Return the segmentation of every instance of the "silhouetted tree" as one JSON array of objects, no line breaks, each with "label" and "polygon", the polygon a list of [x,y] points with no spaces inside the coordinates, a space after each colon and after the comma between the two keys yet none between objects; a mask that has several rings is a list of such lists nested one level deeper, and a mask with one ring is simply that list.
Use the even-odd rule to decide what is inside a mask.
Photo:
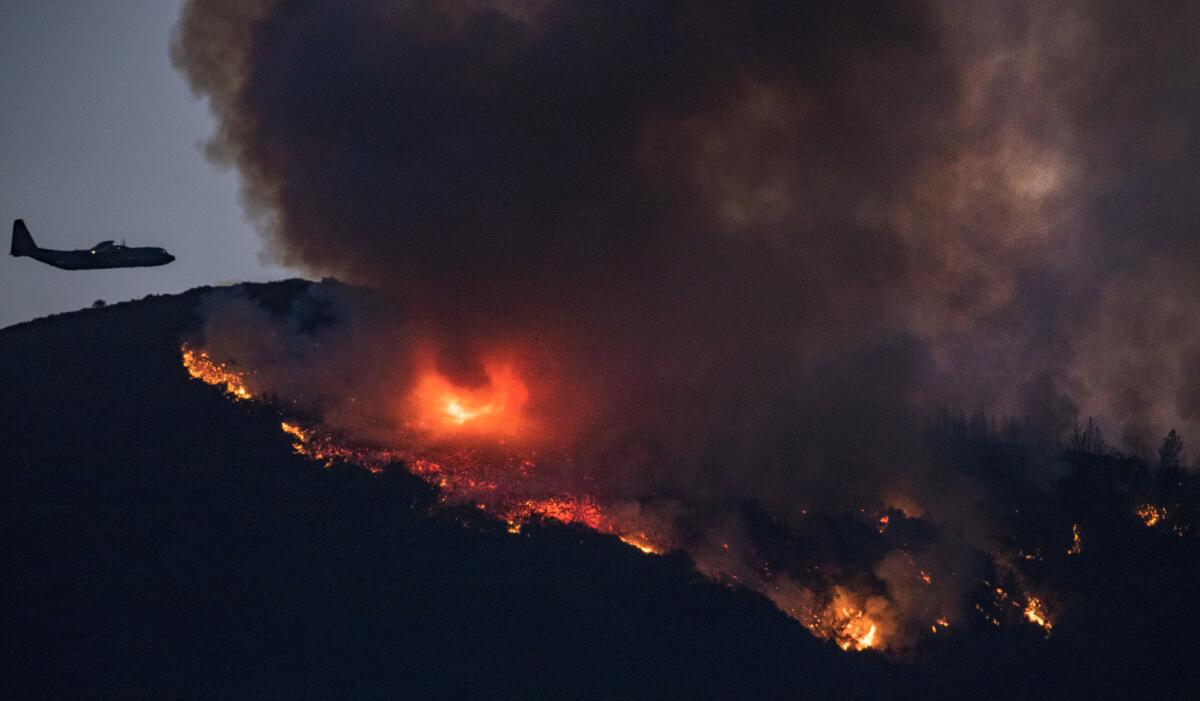
[{"label": "silhouetted tree", "polygon": [[1176,430],[1172,429],[1163,440],[1161,447],[1159,449],[1160,463],[1160,467],[1166,470],[1178,470],[1183,461],[1183,440],[1178,434]]},{"label": "silhouetted tree", "polygon": [[1080,453],[1102,455],[1106,453],[1107,449],[1099,425],[1089,416],[1086,428],[1081,432],[1078,425],[1075,426],[1070,445],[1071,450]]}]

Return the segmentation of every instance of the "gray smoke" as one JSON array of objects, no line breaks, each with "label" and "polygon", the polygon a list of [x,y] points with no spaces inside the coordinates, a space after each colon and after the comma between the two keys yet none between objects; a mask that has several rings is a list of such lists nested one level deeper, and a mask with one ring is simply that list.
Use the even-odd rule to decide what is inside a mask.
[{"label": "gray smoke", "polygon": [[[1094,415],[1135,443],[1149,446],[1171,426],[1200,436],[1200,275],[1200,151],[1200,8],[1193,3],[1076,2],[620,2],[613,0],[257,0],[189,0],[177,29],[172,57],[219,119],[210,154],[239,170],[249,211],[278,261],[381,291],[386,311],[343,311],[351,332],[324,337],[318,351],[268,353],[280,395],[318,397],[322,413],[342,430],[386,420],[409,379],[416,347],[433,347],[441,370],[466,385],[483,381],[481,357],[502,348],[531,380],[531,409],[594,487],[620,501],[660,495],[686,512],[746,496],[786,521],[808,504],[917,503],[916,510],[983,547],[990,523],[975,501],[958,506],[972,487],[928,455],[914,435],[912,418],[943,407],[1023,418],[1030,434],[1052,441],[1082,415]],[[269,347],[264,324],[234,321],[213,336]],[[899,567],[883,561],[881,579]]]}]

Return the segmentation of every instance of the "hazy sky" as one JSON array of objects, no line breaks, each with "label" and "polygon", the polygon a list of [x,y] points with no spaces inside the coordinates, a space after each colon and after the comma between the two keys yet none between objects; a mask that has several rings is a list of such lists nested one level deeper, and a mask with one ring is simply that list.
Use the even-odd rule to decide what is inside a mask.
[{"label": "hazy sky", "polygon": [[[193,97],[183,77],[170,64],[167,45],[181,3],[161,0],[105,0],[99,3],[58,0],[5,0],[0,3],[0,225],[5,255],[0,256],[0,327],[52,313],[87,307],[98,299],[115,302],[221,282],[282,278],[292,273],[259,261],[260,241],[242,215],[234,172],[222,172],[206,161],[198,146],[213,130],[205,104]],[[126,240],[127,244],[163,246],[178,257],[175,263],[159,268],[67,272],[7,254],[12,220],[24,217],[39,246],[64,249],[87,248],[104,239]]]}]

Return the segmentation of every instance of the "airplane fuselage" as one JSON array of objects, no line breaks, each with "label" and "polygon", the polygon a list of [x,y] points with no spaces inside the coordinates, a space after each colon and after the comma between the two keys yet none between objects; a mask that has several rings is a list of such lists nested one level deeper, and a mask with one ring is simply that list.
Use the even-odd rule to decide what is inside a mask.
[{"label": "airplane fuselage", "polygon": [[80,250],[66,251],[40,248],[27,254],[31,258],[63,270],[102,269],[130,267],[148,267],[165,265],[173,261],[174,257],[162,249],[150,247],[114,247],[108,250]]},{"label": "airplane fuselage", "polygon": [[87,250],[56,250],[37,247],[23,220],[14,221],[10,255],[17,257],[29,257],[51,266],[65,270],[101,269],[161,266],[173,262],[176,258],[161,247],[129,247],[106,240]]}]

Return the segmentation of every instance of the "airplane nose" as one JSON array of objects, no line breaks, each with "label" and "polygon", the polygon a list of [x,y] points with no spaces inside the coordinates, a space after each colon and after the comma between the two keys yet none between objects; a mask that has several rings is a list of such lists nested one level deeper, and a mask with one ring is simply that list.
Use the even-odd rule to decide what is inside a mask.
[{"label": "airplane nose", "polygon": [[166,263],[170,263],[176,260],[175,256],[171,254],[167,253],[169,254],[166,254]]}]

